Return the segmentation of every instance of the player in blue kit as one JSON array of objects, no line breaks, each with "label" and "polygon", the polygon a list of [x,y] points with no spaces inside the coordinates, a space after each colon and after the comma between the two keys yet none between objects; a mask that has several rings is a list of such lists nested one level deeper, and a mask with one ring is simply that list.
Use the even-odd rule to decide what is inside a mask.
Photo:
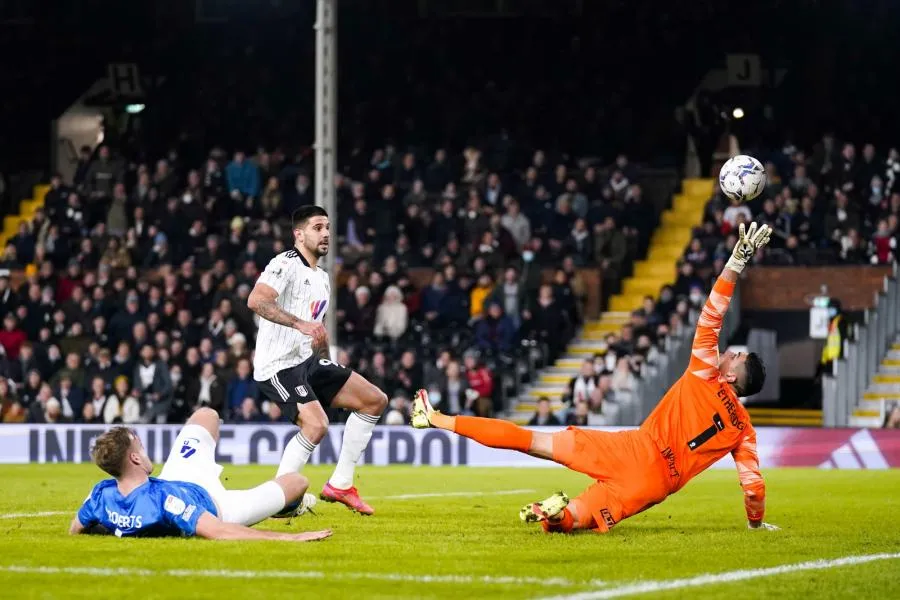
[{"label": "player in blue kit", "polygon": [[159,478],[150,477],[153,466],[140,440],[133,430],[123,427],[114,428],[97,438],[92,454],[96,465],[113,477],[97,484],[71,523],[70,534],[87,533],[99,528],[120,537],[197,536],[210,539],[229,540],[275,540],[301,542],[323,539],[331,535],[331,530],[297,533],[286,533],[257,530],[248,527],[290,507],[301,513],[307,506],[307,500],[316,498],[305,494],[309,482],[300,473],[288,473],[248,490],[226,490],[219,479],[222,467],[215,463],[215,449],[219,432],[219,416],[213,409],[201,408],[193,414],[177,438]]}]

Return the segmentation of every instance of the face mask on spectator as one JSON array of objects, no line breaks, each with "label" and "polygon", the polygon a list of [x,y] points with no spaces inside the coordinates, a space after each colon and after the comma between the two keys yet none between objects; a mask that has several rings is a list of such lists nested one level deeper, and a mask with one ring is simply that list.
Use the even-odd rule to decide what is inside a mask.
[{"label": "face mask on spectator", "polygon": [[525,251],[522,255],[523,261],[527,263],[532,261],[534,257],[534,256],[533,252],[529,251]]}]

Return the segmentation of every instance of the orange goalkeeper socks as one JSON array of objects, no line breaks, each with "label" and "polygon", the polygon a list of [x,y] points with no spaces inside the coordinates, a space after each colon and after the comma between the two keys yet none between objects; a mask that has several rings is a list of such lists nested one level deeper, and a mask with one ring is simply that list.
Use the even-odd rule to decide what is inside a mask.
[{"label": "orange goalkeeper socks", "polygon": [[512,423],[503,420],[464,416],[456,416],[453,431],[462,436],[476,441],[488,447],[515,450],[522,452],[528,452],[531,447],[533,434],[530,430],[522,428]]},{"label": "orange goalkeeper socks", "polygon": [[541,522],[544,531],[550,533],[568,533],[572,531],[575,525],[573,516],[571,512],[567,507],[563,511],[561,520],[555,521],[545,520]]}]

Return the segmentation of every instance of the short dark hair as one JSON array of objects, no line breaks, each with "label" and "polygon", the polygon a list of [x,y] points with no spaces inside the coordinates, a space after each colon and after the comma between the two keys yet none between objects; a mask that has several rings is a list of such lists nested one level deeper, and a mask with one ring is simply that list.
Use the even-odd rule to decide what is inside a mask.
[{"label": "short dark hair", "polygon": [[329,217],[327,211],[322,207],[315,205],[300,207],[294,211],[292,215],[292,225],[293,229],[302,228],[310,218],[317,216]]},{"label": "short dark hair", "polygon": [[745,368],[745,374],[743,382],[738,386],[736,386],[738,393],[743,397],[748,397],[757,394],[762,390],[766,376],[766,372],[765,367],[760,358],[756,353],[751,352],[747,356],[744,364]]}]

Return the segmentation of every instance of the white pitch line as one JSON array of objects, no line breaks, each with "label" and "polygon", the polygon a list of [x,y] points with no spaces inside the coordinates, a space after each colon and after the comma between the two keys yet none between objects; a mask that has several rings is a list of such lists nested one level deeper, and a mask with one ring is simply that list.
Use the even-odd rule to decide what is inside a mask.
[{"label": "white pitch line", "polygon": [[240,570],[205,570],[175,569],[155,570],[125,567],[119,568],[36,566],[19,565],[0,565],[0,572],[27,574],[61,575],[77,575],[97,577],[161,577],[194,578],[199,577],[241,579],[299,579],[336,580],[372,580],[398,582],[472,584],[564,586],[590,586],[603,585],[600,581],[586,582],[576,582],[565,578],[553,577],[546,578],[532,577],[457,575],[417,575],[394,573],[351,573],[312,571],[287,571],[265,570],[260,571]]},{"label": "white pitch line", "polygon": [[[536,492],[532,489],[519,489],[517,490],[489,491],[455,492],[433,493],[407,494],[383,496],[366,496],[370,499],[383,500],[401,500],[425,498],[454,497],[479,496],[491,496],[514,495]],[[0,514],[0,519],[27,518],[51,516],[56,516],[66,514],[73,514],[77,511],[48,511],[29,513],[8,513]]]},{"label": "white pitch line", "polygon": [[893,560],[900,559],[900,553],[882,553],[878,554],[850,556],[833,559],[824,559],[766,568],[748,569],[701,575],[689,578],[670,580],[637,582],[623,586],[599,590],[560,595],[545,598],[541,600],[595,600],[641,594],[726,583],[812,570],[823,570],[884,560]]},{"label": "white pitch line", "polygon": [[384,496],[376,496],[370,498],[372,499],[384,499],[399,500],[425,498],[452,497],[479,496],[513,495],[536,492],[532,489],[519,489],[515,490],[491,491],[455,492],[431,493],[408,494]]},{"label": "white pitch line", "polygon": [[0,514],[0,519],[29,518],[51,516],[56,516],[66,514],[70,514],[74,515],[76,511],[73,510],[68,512],[64,511],[48,511],[28,513],[8,513]]}]

